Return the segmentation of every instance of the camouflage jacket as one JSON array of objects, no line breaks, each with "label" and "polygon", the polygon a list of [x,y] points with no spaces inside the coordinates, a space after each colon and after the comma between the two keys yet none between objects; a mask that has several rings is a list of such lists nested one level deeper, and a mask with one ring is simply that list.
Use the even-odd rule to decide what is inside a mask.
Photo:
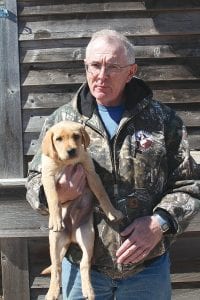
[{"label": "camouflage jacket", "polygon": [[[165,253],[176,236],[185,229],[189,221],[197,212],[200,206],[200,189],[199,182],[194,180],[197,174],[194,162],[190,156],[185,126],[182,121],[172,109],[152,99],[152,93],[142,80],[135,78],[126,86],[126,108],[114,138],[110,140],[97,112],[95,100],[90,93],[86,83],[79,90],[72,101],[56,110],[46,121],[40,136],[39,142],[49,127],[62,120],[71,120],[83,123],[92,140],[88,150],[94,161],[96,170],[100,176],[114,206],[122,211],[125,216],[124,222],[119,224],[110,224],[96,202],[94,214],[94,219],[96,234],[93,265],[94,268],[114,278],[120,278],[138,272],[153,258]],[[145,260],[135,265],[117,265],[115,254],[121,243],[120,231],[136,218],[153,214],[155,210],[164,213],[171,225],[169,233],[164,235],[162,240],[151,252]],[[41,183],[41,153],[40,148],[29,166],[29,172],[27,186],[27,199],[35,209],[45,210],[45,199]],[[75,262],[79,262],[81,254],[78,246],[72,245],[68,253],[69,258]]]}]

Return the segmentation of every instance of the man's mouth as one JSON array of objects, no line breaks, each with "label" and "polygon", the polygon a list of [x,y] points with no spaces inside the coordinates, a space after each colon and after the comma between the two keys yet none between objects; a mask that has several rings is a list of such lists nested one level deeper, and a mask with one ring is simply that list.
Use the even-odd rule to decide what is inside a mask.
[{"label": "man's mouth", "polygon": [[97,89],[106,89],[106,86],[96,86]]}]

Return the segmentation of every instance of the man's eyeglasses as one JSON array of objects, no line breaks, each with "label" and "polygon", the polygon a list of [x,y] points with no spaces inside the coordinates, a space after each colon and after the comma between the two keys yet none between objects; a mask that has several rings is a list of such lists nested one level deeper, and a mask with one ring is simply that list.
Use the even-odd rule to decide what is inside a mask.
[{"label": "man's eyeglasses", "polygon": [[102,67],[104,67],[104,70],[104,71],[106,75],[110,75],[120,73],[122,69],[129,67],[131,65],[120,66],[116,64],[107,64],[104,66],[103,65],[99,63],[85,63],[85,67],[87,72],[92,74],[93,75],[98,75],[101,71]]}]

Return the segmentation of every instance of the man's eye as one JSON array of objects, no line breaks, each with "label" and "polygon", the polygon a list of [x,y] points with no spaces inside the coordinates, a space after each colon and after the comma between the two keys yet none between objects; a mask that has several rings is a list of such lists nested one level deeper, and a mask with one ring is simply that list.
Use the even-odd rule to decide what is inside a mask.
[{"label": "man's eye", "polygon": [[114,72],[119,70],[118,66],[116,65],[108,65],[107,68],[109,71],[113,71]]},{"label": "man's eye", "polygon": [[101,65],[97,63],[92,63],[91,66],[92,67],[96,69],[100,69],[101,67]]}]

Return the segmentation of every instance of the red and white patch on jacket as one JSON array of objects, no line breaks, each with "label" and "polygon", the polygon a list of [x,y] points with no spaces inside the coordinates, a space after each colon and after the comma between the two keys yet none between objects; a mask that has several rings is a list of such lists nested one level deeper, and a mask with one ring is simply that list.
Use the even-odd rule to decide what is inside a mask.
[{"label": "red and white patch on jacket", "polygon": [[142,152],[143,152],[149,149],[151,146],[153,142],[153,139],[151,134],[145,131],[141,130],[137,132],[136,131],[135,138],[136,136],[137,150],[138,150]]}]

